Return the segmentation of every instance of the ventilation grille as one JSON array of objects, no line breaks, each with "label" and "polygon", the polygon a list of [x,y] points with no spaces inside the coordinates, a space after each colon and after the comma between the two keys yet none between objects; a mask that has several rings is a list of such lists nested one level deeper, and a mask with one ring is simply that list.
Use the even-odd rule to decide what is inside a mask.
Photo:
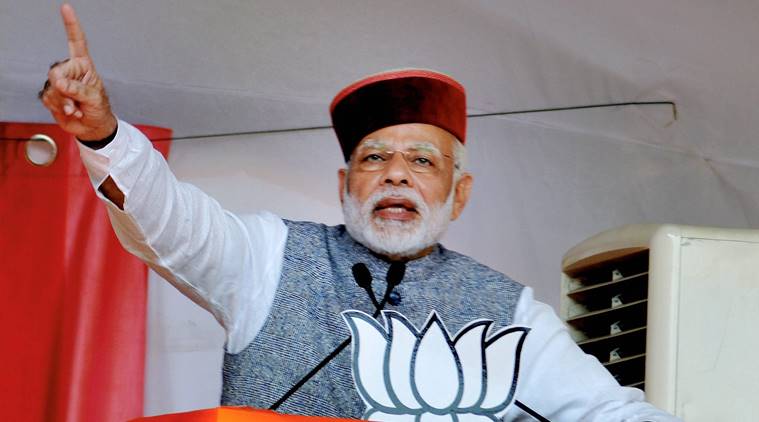
[{"label": "ventilation grille", "polygon": [[622,385],[645,390],[645,363],[648,286],[648,250],[644,249],[625,254],[608,254],[605,258],[586,261],[587,265],[576,265],[564,271],[562,314],[574,339],[583,351],[596,357],[617,380]]}]

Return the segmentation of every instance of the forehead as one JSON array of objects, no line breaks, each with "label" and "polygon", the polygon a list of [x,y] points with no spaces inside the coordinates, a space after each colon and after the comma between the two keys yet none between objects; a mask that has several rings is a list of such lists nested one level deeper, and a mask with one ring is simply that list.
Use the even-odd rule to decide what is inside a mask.
[{"label": "forehead", "polygon": [[364,137],[355,148],[359,149],[372,143],[372,141],[380,141],[384,144],[390,147],[400,149],[408,148],[420,143],[427,143],[439,149],[443,154],[450,155],[453,150],[455,142],[458,142],[454,136],[445,130],[433,125],[418,123],[407,123],[386,127],[373,132]]}]

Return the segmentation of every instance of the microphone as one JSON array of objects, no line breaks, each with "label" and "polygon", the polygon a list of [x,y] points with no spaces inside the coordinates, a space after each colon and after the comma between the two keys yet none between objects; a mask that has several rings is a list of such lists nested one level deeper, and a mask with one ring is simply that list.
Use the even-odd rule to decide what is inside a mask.
[{"label": "microphone", "polygon": [[398,262],[392,262],[388,270],[386,278],[388,285],[394,287],[398,286],[401,282],[405,275],[406,266],[405,262],[396,261]]},{"label": "microphone", "polygon": [[[390,264],[386,277],[386,289],[383,298],[374,314],[375,319],[377,317],[388,301],[394,288],[400,284],[405,275],[406,266],[405,262],[395,261]],[[391,303],[394,304],[398,303]]]},{"label": "microphone", "polygon": [[359,287],[366,289],[370,287],[372,282],[372,276],[366,264],[362,263],[357,263],[352,266],[352,273],[355,280]]},{"label": "microphone", "polygon": [[382,306],[377,301],[371,286],[372,282],[372,276],[367,266],[363,263],[357,263],[352,266],[352,272],[354,279],[359,287],[363,288],[368,294],[376,310],[377,309],[381,309]]}]

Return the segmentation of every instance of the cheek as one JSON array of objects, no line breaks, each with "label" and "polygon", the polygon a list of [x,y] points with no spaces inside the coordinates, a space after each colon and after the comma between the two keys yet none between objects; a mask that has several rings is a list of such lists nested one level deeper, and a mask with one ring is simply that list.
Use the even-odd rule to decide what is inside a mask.
[{"label": "cheek", "polygon": [[437,180],[419,181],[417,184],[418,189],[425,201],[429,205],[439,205],[445,203],[452,187],[451,183],[445,183],[436,179]]},{"label": "cheek", "polygon": [[370,175],[358,175],[354,173],[349,175],[347,184],[348,192],[352,197],[362,202],[371,195],[373,191],[374,183]]}]

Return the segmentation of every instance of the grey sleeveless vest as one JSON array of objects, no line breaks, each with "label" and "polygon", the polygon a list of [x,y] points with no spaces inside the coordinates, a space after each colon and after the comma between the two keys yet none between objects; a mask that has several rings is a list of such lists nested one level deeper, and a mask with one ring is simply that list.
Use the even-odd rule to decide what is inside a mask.
[{"label": "grey sleeveless vest", "polygon": [[[222,405],[244,405],[267,409],[351,334],[340,313],[353,308],[371,315],[375,309],[366,291],[357,286],[350,269],[358,261],[366,264],[374,279],[372,286],[377,298],[383,298],[389,263],[353,240],[343,226],[327,226],[315,223],[286,221],[288,232],[281,278],[268,319],[255,339],[241,353],[224,355]],[[419,328],[424,322],[434,309],[450,331],[454,333],[467,323],[479,318],[493,320],[495,329],[511,324],[515,307],[524,286],[470,258],[438,245],[431,254],[407,263],[406,276],[395,290],[400,296],[400,304],[385,307],[399,312]],[[351,354],[349,346],[278,408],[280,412],[307,415],[360,418],[366,408],[355,388],[351,370]]]}]

